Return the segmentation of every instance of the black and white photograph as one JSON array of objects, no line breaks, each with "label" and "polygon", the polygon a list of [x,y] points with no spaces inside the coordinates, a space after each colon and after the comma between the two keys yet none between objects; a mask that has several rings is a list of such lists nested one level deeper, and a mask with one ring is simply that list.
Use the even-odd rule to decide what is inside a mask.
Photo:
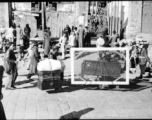
[{"label": "black and white photograph", "polygon": [[81,119],[152,119],[152,1],[69,1],[2,1],[0,3],[0,120],[19,120],[24,119],[29,120],[33,119],[37,120],[42,119],[42,120]]},{"label": "black and white photograph", "polygon": [[72,68],[71,72],[72,80],[72,84],[115,84],[129,84],[129,50],[125,48],[113,48],[115,49],[107,48],[84,48],[80,49],[78,48],[74,48],[72,51],[73,56],[71,57],[72,63],[71,62]]}]

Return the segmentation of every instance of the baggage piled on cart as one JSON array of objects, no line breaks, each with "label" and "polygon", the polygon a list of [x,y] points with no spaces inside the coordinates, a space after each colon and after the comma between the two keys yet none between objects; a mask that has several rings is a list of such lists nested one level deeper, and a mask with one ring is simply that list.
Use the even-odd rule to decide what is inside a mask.
[{"label": "baggage piled on cart", "polygon": [[[59,61],[57,60],[48,59],[41,61],[38,65],[37,67],[38,71],[38,84],[37,84],[39,89],[43,90],[55,88],[56,89],[61,89],[62,87],[61,75],[62,69],[62,63]],[[48,67],[45,67],[46,66]]]},{"label": "baggage piled on cart", "polygon": [[[82,69],[81,74],[81,78],[83,78],[85,80],[86,77],[89,76],[101,76],[99,77],[105,76],[109,76],[115,78],[119,77],[120,75],[121,68],[121,64],[118,62],[105,62],[99,61],[85,60],[82,64],[81,68],[82,67],[81,71]],[[95,78],[94,79],[95,81]]]}]

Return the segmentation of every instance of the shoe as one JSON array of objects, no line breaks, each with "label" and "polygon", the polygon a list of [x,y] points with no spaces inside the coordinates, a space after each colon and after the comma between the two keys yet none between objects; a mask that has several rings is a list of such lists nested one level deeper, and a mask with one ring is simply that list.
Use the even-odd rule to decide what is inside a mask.
[{"label": "shoe", "polygon": [[14,86],[10,86],[15,89],[17,88]]},{"label": "shoe", "polygon": [[13,90],[15,89],[11,87],[7,87],[4,89],[9,90]]},{"label": "shoe", "polygon": [[144,77],[141,75],[140,74],[139,79],[142,79]]}]

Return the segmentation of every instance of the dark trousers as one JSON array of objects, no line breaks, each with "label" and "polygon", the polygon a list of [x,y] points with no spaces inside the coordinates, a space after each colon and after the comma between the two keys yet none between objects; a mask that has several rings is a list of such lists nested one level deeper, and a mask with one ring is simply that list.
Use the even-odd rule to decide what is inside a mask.
[{"label": "dark trousers", "polygon": [[64,79],[64,72],[62,72],[60,73],[61,79],[62,82]]},{"label": "dark trousers", "polygon": [[6,118],[3,106],[1,100],[0,103],[0,116],[1,120],[6,120]]},{"label": "dark trousers", "polygon": [[14,86],[15,84],[15,82],[17,78],[18,74],[17,69],[12,75],[12,81],[11,86]]},{"label": "dark trousers", "polygon": [[144,65],[140,65],[141,75],[144,74],[145,74],[146,64],[142,64]]}]

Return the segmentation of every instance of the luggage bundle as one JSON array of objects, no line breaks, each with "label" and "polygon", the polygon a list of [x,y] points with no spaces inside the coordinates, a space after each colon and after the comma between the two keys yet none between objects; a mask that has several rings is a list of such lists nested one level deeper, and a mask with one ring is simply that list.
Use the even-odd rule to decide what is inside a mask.
[{"label": "luggage bundle", "polygon": [[51,89],[61,89],[62,87],[61,74],[62,70],[60,69],[62,68],[61,63],[60,61],[49,59],[41,61],[41,63],[39,63],[37,68],[38,70],[38,85],[37,83],[38,88],[42,90]]},{"label": "luggage bundle", "polygon": [[42,90],[51,89],[56,88],[54,89],[58,88],[61,88],[62,84],[61,86],[62,82],[61,84],[60,70],[55,70],[57,71],[39,71],[38,74],[38,88]]}]

